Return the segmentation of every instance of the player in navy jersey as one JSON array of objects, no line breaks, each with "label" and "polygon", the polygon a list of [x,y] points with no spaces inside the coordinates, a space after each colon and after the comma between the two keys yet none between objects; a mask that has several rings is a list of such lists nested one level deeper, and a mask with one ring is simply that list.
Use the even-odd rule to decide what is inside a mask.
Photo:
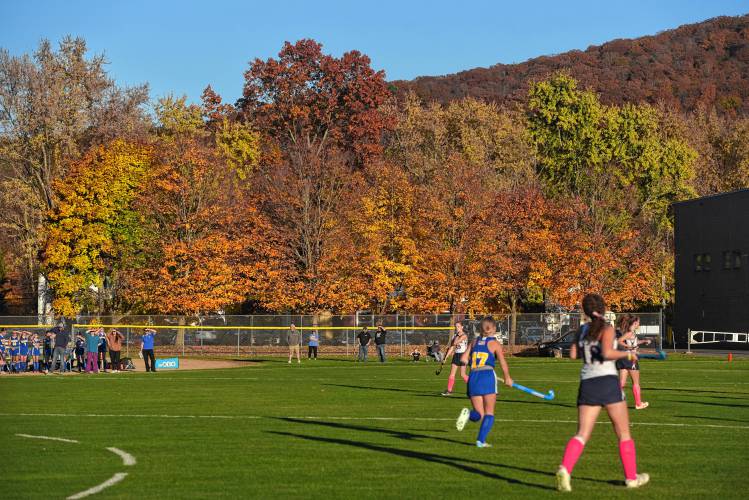
[{"label": "player in navy jersey", "polygon": [[470,350],[462,354],[463,363],[469,363],[470,369],[467,394],[474,409],[463,408],[455,426],[460,432],[464,428],[468,420],[475,422],[481,421],[476,446],[482,448],[492,446],[486,443],[486,439],[494,423],[494,412],[497,394],[497,378],[494,370],[496,361],[498,359],[503,372],[505,385],[512,386],[513,382],[506,362],[504,358],[502,346],[495,338],[496,330],[496,323],[492,317],[485,317],[481,322],[481,336],[474,341]]},{"label": "player in navy jersey", "polygon": [[466,372],[466,363],[462,360],[463,354],[468,350],[468,337],[464,331],[463,323],[459,321],[455,323],[455,333],[451,341],[445,357],[449,357],[452,352],[453,356],[451,363],[451,369],[448,379],[447,390],[440,394],[446,396],[451,395],[454,386],[456,373],[459,369],[464,382],[468,383],[468,376]]},{"label": "player in navy jersey", "polygon": [[571,473],[593,431],[601,408],[605,407],[619,440],[619,452],[625,475],[625,483],[628,488],[637,488],[649,482],[648,474],[637,474],[635,446],[630,434],[628,409],[620,387],[615,361],[620,359],[637,360],[636,353],[618,351],[613,327],[606,322],[604,318],[606,307],[602,296],[594,294],[587,294],[582,301],[583,312],[591,319],[590,323],[584,325],[578,330],[575,342],[571,347],[570,358],[575,359],[581,355],[583,362],[577,402],[578,408],[578,431],[567,443],[562,462],[556,474],[558,491],[571,491]]},{"label": "player in navy jersey", "polygon": [[[646,345],[651,343],[650,339],[639,340],[636,333],[640,323],[639,317],[629,314],[625,314],[620,317],[618,322],[617,339],[619,349],[625,351],[630,351],[636,354],[640,345]],[[634,398],[636,410],[641,410],[648,407],[650,403],[642,401],[640,382],[640,366],[637,360],[631,361],[624,359],[616,360],[616,366],[619,371],[620,383],[623,392],[626,386],[628,377],[632,378],[632,391]]]}]

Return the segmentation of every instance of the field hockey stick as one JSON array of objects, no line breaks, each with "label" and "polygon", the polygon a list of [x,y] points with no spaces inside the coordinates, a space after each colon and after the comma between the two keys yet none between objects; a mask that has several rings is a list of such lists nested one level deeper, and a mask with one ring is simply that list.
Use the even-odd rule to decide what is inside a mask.
[{"label": "field hockey stick", "polygon": [[[529,394],[545,400],[550,401],[555,398],[555,394],[553,390],[550,390],[545,394],[535,390],[513,382],[512,387],[516,389]],[[497,376],[497,379],[503,383],[505,382],[501,377]]]},{"label": "field hockey stick", "polygon": [[445,357],[441,362],[435,373],[435,375],[440,375],[447,357],[446,355]]},{"label": "field hockey stick", "polygon": [[648,359],[661,360],[665,360],[667,356],[665,351],[659,351],[653,354],[639,354],[637,355],[638,359]]}]

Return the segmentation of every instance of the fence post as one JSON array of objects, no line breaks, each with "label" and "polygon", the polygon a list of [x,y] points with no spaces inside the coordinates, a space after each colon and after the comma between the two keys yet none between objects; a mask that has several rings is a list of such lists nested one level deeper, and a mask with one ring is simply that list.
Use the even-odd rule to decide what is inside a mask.
[{"label": "fence post", "polygon": [[239,328],[237,328],[237,355],[239,358],[240,354],[240,341],[241,329]]},{"label": "fence post", "polygon": [[[688,329],[687,334],[687,339],[686,337],[687,345],[687,353],[691,354],[691,329]],[[705,336],[703,333],[703,340]]]}]

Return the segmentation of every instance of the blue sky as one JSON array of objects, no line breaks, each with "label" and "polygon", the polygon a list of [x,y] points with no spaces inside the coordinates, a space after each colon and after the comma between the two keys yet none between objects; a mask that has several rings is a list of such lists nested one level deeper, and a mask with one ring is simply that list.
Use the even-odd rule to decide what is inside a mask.
[{"label": "blue sky", "polygon": [[613,39],[642,36],[720,15],[737,15],[749,12],[749,0],[623,0],[449,1],[304,1],[154,0],[58,0],[0,0],[0,46],[15,54],[33,51],[43,37],[55,42],[67,34],[85,37],[92,51],[106,54],[111,75],[122,85],[149,82],[152,97],[173,93],[195,100],[209,83],[231,103],[242,94],[243,73],[251,59],[275,56],[284,42],[310,37],[324,44],[325,51],[337,55],[354,48],[370,56],[375,69],[385,69],[388,79],[408,79],[422,75],[440,75],[480,66],[519,62],[540,55],[559,53],[573,49],[581,49]]}]

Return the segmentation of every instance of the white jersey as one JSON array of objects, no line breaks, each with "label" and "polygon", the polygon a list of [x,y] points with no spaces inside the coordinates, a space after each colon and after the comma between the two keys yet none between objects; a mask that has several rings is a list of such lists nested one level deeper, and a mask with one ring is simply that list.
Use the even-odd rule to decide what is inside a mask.
[{"label": "white jersey", "polygon": [[458,354],[462,354],[466,352],[468,345],[467,337],[466,339],[462,340],[462,341],[455,344],[455,353]]},{"label": "white jersey", "polygon": [[[600,341],[586,338],[590,325],[585,323],[581,328],[576,344],[584,364],[581,370],[580,377],[582,380],[611,375],[618,376],[618,372],[615,361],[603,359],[603,356]],[[614,349],[617,349],[617,341],[614,339]]]}]

